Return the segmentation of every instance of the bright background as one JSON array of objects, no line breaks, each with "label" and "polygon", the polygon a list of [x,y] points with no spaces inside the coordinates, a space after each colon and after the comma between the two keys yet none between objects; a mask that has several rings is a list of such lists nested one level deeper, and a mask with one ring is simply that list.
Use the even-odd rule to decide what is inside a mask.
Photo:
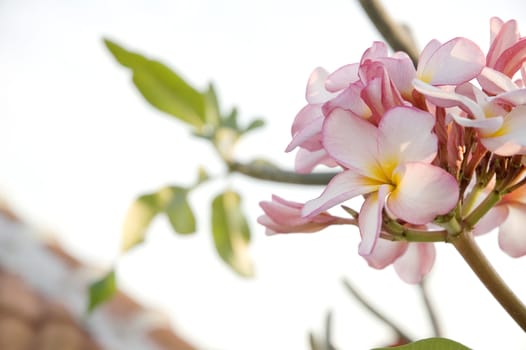
[{"label": "bright background", "polygon": [[[224,108],[239,105],[244,121],[256,116],[267,117],[268,127],[250,136],[238,151],[240,159],[261,154],[288,168],[292,167],[294,155],[282,153],[289,140],[289,128],[295,114],[304,104],[304,87],[312,68],[321,65],[331,71],[346,63],[357,61],[372,41],[380,38],[354,0],[287,0],[245,1],[240,0],[132,1],[1,0],[0,11],[0,196],[35,226],[56,237],[67,249],[87,263],[108,269],[117,261],[121,226],[129,204],[139,194],[155,190],[166,184],[192,184],[198,165],[203,164],[215,175],[224,171],[207,144],[190,138],[182,124],[149,107],[131,84],[129,72],[117,65],[101,43],[104,36],[168,64],[201,89],[210,80],[215,81]],[[164,311],[179,333],[203,349],[307,349],[307,330],[321,333],[325,311],[334,310],[335,344],[342,349],[365,349],[387,343],[392,335],[345,292],[339,280],[345,275],[390,316],[397,319],[410,334],[419,339],[431,335],[416,289],[401,282],[390,267],[383,271],[371,270],[357,254],[358,231],[333,229],[319,234],[266,237],[254,220],[260,213],[257,203],[274,193],[299,201],[314,197],[320,190],[258,182],[234,175],[230,180],[212,182],[193,194],[191,201],[200,218],[200,231],[192,237],[173,236],[164,219],[155,220],[146,243],[117,262],[119,285],[146,305]],[[450,246],[439,245],[436,265],[430,277],[433,298],[447,336],[476,349],[515,348],[526,347],[526,337],[482,287]],[[519,1],[407,1],[386,2],[393,16],[411,27],[420,47],[433,37],[443,41],[463,35],[477,42],[485,52],[489,44],[489,17],[516,18],[526,33],[526,5]],[[244,207],[250,215],[253,232],[252,252],[258,275],[253,281],[240,279],[216,258],[208,226],[209,200],[227,185],[244,193]],[[526,301],[525,259],[512,260],[498,250],[495,233],[479,239],[482,246],[507,281]]]}]

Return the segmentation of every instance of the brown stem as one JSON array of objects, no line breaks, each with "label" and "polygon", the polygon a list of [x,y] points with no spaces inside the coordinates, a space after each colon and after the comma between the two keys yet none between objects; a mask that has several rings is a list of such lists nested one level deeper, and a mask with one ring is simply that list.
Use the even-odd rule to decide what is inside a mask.
[{"label": "brown stem", "polygon": [[396,23],[383,7],[379,0],[359,0],[359,3],[367,14],[371,21],[393,50],[406,52],[410,57],[414,64],[417,65],[419,53],[417,48],[407,29]]},{"label": "brown stem", "polygon": [[464,232],[451,240],[452,243],[479,279],[507,312],[524,331],[526,331],[526,307],[521,301],[506,284],[492,266],[476,243],[471,232]]},{"label": "brown stem", "polygon": [[270,181],[284,183],[290,183],[304,185],[315,185],[322,186],[327,184],[336,174],[331,172],[319,173],[301,174],[291,171],[282,170],[274,166],[246,164],[233,161],[228,163],[229,171],[240,173],[253,178]]}]

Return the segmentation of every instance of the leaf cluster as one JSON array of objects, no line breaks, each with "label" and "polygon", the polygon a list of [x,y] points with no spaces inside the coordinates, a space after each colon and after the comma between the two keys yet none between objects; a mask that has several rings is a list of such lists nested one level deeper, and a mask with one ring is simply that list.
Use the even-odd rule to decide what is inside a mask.
[{"label": "leaf cluster", "polygon": [[[229,113],[222,113],[214,86],[211,82],[204,91],[200,91],[163,63],[136,52],[129,51],[113,41],[105,39],[104,43],[109,51],[120,65],[130,70],[133,84],[150,105],[176,119],[191,129],[193,135],[211,142],[221,158],[227,165],[231,160],[234,147],[241,136],[264,125],[263,119],[254,119],[245,126],[240,125],[237,109],[233,107]],[[207,173],[200,167],[198,178],[192,186],[170,185],[138,196],[129,208],[124,221],[122,237],[122,251],[126,252],[144,241],[153,220],[161,215],[167,218],[174,232],[181,235],[191,235],[197,231],[197,222],[195,213],[189,199],[191,192],[210,179]],[[211,228],[214,245],[219,257],[234,271],[245,278],[253,275],[253,265],[248,252],[251,233],[246,217],[242,209],[241,196],[230,188],[212,198],[211,205]],[[105,276],[91,285],[88,312],[92,310],[115,294],[115,273],[113,269]]]}]

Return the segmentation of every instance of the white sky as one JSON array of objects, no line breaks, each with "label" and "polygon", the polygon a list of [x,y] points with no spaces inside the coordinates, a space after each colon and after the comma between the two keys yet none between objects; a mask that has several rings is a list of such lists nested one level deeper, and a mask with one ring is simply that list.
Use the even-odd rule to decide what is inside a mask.
[{"label": "white sky", "polygon": [[[0,193],[28,221],[57,237],[64,246],[87,262],[107,269],[117,260],[121,225],[128,206],[136,196],[168,184],[190,184],[194,179],[196,166],[204,163],[213,174],[223,171],[207,144],[189,138],[183,125],[148,106],[131,85],[129,72],[117,65],[101,44],[104,36],[163,61],[199,87],[214,79],[224,108],[239,105],[243,121],[258,115],[267,118],[268,127],[252,136],[239,150],[240,159],[260,154],[292,168],[293,155],[284,153],[293,117],[304,104],[303,96],[306,81],[313,68],[320,65],[332,70],[357,59],[378,35],[353,0],[271,0],[261,1],[221,0],[164,1],[73,1],[59,0],[27,1],[1,0],[0,5]],[[400,281],[390,267],[384,271],[371,270],[357,254],[357,230],[331,230],[315,235],[265,237],[254,219],[260,214],[257,203],[275,193],[291,199],[305,200],[319,193],[319,189],[259,183],[237,177],[207,185],[191,197],[200,219],[201,230],[194,237],[174,237],[163,218],[154,222],[147,243],[118,262],[119,284],[146,305],[165,311],[178,331],[203,349],[239,350],[252,349],[306,349],[307,330],[321,331],[325,310],[335,310],[335,344],[343,349],[367,349],[389,340],[390,333],[350,298],[341,287],[340,278],[345,275],[391,316],[399,320],[410,334],[419,339],[430,335],[415,289]],[[430,281],[447,336],[478,349],[526,347],[526,337],[485,291],[450,246],[439,246],[437,262]],[[417,1],[388,2],[393,15],[411,26],[421,47],[432,37],[444,41],[457,36],[467,36],[487,50],[489,38],[488,17],[517,18],[526,34],[526,5],[519,1]],[[244,205],[251,218],[253,233],[252,253],[257,267],[257,278],[249,281],[238,278],[216,258],[207,224],[209,200],[227,185],[244,192]],[[499,252],[494,233],[480,240],[484,249],[521,298],[526,301],[524,278],[526,259],[514,260]]]}]

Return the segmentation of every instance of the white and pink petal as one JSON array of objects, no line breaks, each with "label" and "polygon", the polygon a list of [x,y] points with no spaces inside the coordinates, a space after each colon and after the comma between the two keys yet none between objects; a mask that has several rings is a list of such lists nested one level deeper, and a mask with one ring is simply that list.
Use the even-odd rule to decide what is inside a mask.
[{"label": "white and pink petal", "polygon": [[429,101],[437,106],[447,108],[449,107],[458,106],[465,111],[471,114],[476,119],[485,119],[485,114],[483,108],[481,106],[471,99],[455,92],[454,91],[436,87],[417,79],[414,79],[413,84],[415,89],[426,97]]},{"label": "white and pink petal", "polygon": [[522,66],[526,61],[526,38],[522,38],[515,43],[510,47],[500,54],[497,60],[492,68],[503,73],[509,77],[512,78],[514,75]]},{"label": "white and pink petal", "polygon": [[320,165],[324,165],[330,167],[337,167],[338,165],[327,153],[324,148],[316,151],[310,151],[306,149],[301,148],[296,152],[295,163],[295,171],[301,174],[306,174],[311,172],[316,166]]},{"label": "white and pink petal", "polygon": [[344,89],[352,83],[356,82],[359,78],[358,74],[359,64],[355,63],[353,64],[349,64],[341,67],[332,73],[328,76],[325,82],[325,88],[330,92],[336,92],[340,91]]},{"label": "white and pink petal", "polygon": [[311,217],[329,209],[347,200],[357,196],[377,191],[381,184],[376,183],[369,178],[350,170],[346,170],[333,178],[319,197],[306,202],[302,211],[303,216]]},{"label": "white and pink petal", "polygon": [[308,81],[305,96],[306,99],[309,104],[314,104],[321,103],[325,102],[334,96],[334,94],[326,90],[325,85],[326,80],[329,74],[325,69],[321,67],[317,67],[311,74]]},{"label": "white and pink petal", "polygon": [[518,87],[508,76],[498,71],[488,67],[485,67],[477,78],[480,85],[486,92],[490,94],[495,95],[508,91],[516,90]]},{"label": "white and pink petal", "polygon": [[413,107],[396,107],[388,111],[379,123],[379,160],[383,165],[394,161],[397,165],[401,163],[418,161],[431,163],[436,156],[437,148],[437,140],[436,135],[432,133],[435,122],[435,118],[429,113]]},{"label": "white and pink petal", "polygon": [[429,273],[433,266],[436,255],[436,251],[434,245],[431,243],[410,243],[409,246],[403,255],[395,261],[393,265],[395,270],[401,279],[406,282],[412,284],[418,283]]},{"label": "white and pink petal", "polygon": [[509,213],[507,205],[497,205],[489,210],[475,225],[473,229],[473,235],[477,236],[485,234],[500,226],[506,219]]},{"label": "white and pink petal", "polygon": [[359,246],[359,255],[366,256],[371,254],[378,240],[381,231],[382,225],[383,208],[384,208],[386,198],[392,187],[388,185],[381,185],[376,192],[368,194],[361,208],[358,219],[359,227],[362,238],[362,240]]},{"label": "white and pink petal", "polygon": [[363,119],[352,114],[351,112],[340,109],[335,109],[325,120],[322,133],[322,142],[325,149],[330,156],[345,167],[359,169],[364,175],[376,162],[378,151],[378,147],[377,143],[378,135],[378,130],[374,125]]},{"label": "white and pink petal", "polygon": [[482,134],[490,135],[498,131],[502,126],[504,122],[504,118],[500,116],[493,117],[484,119],[471,119],[455,114],[449,114],[457,124],[466,127],[479,129]]},{"label": "white and pink petal", "polygon": [[524,230],[526,223],[526,205],[522,204],[508,205],[509,212],[505,221],[500,225],[499,232],[499,246],[503,251],[512,257],[520,257],[526,255],[526,233]]},{"label": "white and pink petal", "polygon": [[520,39],[520,35],[517,22],[514,20],[503,22],[500,18],[494,17],[490,19],[490,39],[491,45],[488,51],[486,62],[488,67],[494,67],[500,55],[507,49]]},{"label": "white and pink petal", "polygon": [[297,147],[301,147],[309,150],[314,151],[318,150],[322,148],[321,138],[321,134],[324,118],[320,113],[317,117],[313,119],[308,123],[303,123],[302,128],[296,128],[291,141],[287,147],[285,151],[289,152]]},{"label": "white and pink petal", "polygon": [[504,117],[504,120],[500,128],[496,131],[492,133],[484,133],[482,136],[481,143],[489,150],[501,156],[511,156],[517,154],[526,154],[526,105],[522,105],[516,107]]},{"label": "white and pink petal", "polygon": [[441,168],[426,163],[414,162],[400,165],[395,172],[395,188],[391,193],[387,200],[387,207],[395,216],[408,222],[416,225],[431,223],[436,216],[445,214],[454,208],[457,203],[459,195],[458,183],[451,175]]},{"label": "white and pink petal", "polygon": [[327,116],[336,108],[343,109],[349,111],[358,116],[364,119],[368,119],[372,116],[372,112],[370,108],[361,97],[361,93],[363,89],[362,83],[356,83],[350,85],[346,88],[334,98],[322,105],[322,110],[324,115]]},{"label": "white and pink petal", "polygon": [[[455,38],[436,48],[436,43],[432,44],[435,49],[432,53],[426,52],[425,60],[419,63],[417,71],[417,77],[422,80],[432,85],[457,85],[469,81],[477,76],[481,71],[485,65],[485,56],[479,47],[473,42],[465,38]],[[431,50],[426,47],[424,51]]]},{"label": "white and pink petal", "polygon": [[367,261],[368,265],[376,269],[382,269],[393,263],[403,254],[404,254],[410,243],[405,242],[401,242],[391,241],[384,239],[378,239],[373,249],[370,254],[362,256]]}]

